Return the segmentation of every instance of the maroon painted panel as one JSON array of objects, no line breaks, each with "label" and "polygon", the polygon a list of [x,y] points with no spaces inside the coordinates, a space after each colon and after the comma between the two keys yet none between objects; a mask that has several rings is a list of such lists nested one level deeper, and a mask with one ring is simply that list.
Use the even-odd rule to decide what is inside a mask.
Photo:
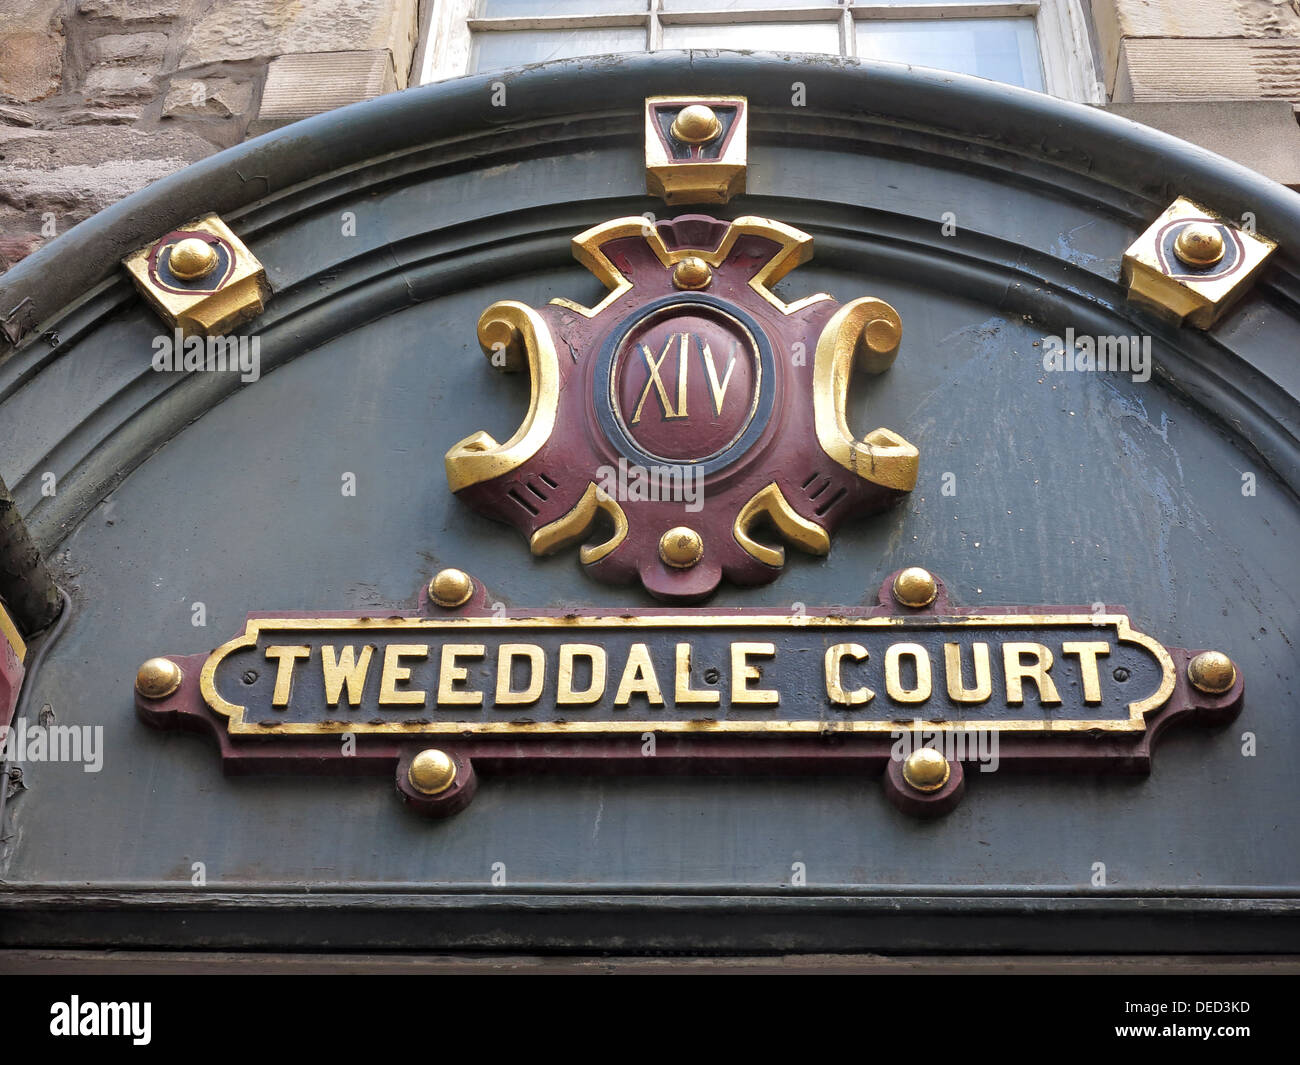
[{"label": "maroon painted panel", "polygon": [[[744,505],[769,484],[776,484],[792,509],[804,520],[831,534],[843,522],[880,511],[898,501],[905,492],[874,482],[869,470],[852,470],[830,458],[819,444],[813,402],[814,354],[820,334],[841,305],[829,296],[786,308],[766,298],[750,283],[775,261],[788,270],[801,255],[793,240],[747,232],[738,236],[701,291],[682,291],[647,235],[616,235],[592,245],[589,253],[602,255],[632,287],[590,317],[558,302],[539,308],[559,353],[560,396],[554,431],[536,453],[508,472],[457,491],[457,496],[483,515],[516,526],[528,538],[573,510],[593,483],[603,488],[610,471],[631,470],[633,477],[668,464],[693,479],[694,494],[677,493],[681,498],[632,498],[625,492],[615,496],[627,515],[628,535],[613,551],[585,567],[593,577],[609,584],[641,583],[657,599],[689,603],[709,596],[724,578],[738,585],[764,585],[782,571],[746,552],[733,534],[733,524]],[[703,215],[685,215],[653,226],[668,251],[720,252],[732,225]],[[669,530],[684,525],[703,537],[703,558],[689,569],[670,566],[659,557],[659,538]]]}]

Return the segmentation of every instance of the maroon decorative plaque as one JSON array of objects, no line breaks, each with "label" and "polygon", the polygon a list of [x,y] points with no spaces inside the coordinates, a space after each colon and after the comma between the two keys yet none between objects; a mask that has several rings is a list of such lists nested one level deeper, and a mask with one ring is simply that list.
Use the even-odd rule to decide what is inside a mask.
[{"label": "maroon decorative plaque", "polygon": [[531,373],[531,403],[523,425],[505,444],[480,431],[454,446],[445,457],[449,481],[456,494],[478,512],[520,528],[536,555],[582,543],[580,558],[593,577],[611,583],[639,582],[662,601],[697,601],[710,595],[724,577],[740,585],[766,584],[781,572],[786,544],[817,554],[828,553],[831,533],[840,523],[893,504],[916,483],[918,453],[904,438],[883,427],[858,438],[846,423],[845,400],[854,367],[878,374],[894,362],[901,337],[901,320],[890,305],[868,297],[842,305],[823,292],[786,304],[769,287],[811,254],[811,238],[778,222],[746,216],[729,223],[691,214],[653,225],[641,217],[609,221],[575,238],[574,255],[611,289],[594,309],[561,299],[537,310],[509,300],[489,307],[479,323],[479,341],[494,367]]}]

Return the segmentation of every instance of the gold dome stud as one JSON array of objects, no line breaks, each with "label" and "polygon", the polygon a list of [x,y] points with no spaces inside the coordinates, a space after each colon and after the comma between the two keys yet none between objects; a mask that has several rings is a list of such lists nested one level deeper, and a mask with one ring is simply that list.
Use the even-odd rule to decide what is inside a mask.
[{"label": "gold dome stud", "polygon": [[930,572],[920,567],[910,567],[900,572],[893,582],[893,595],[900,604],[912,608],[922,608],[933,602],[937,594],[937,582]]},{"label": "gold dome stud", "polygon": [[434,748],[421,750],[413,759],[408,772],[408,779],[413,789],[425,795],[437,795],[451,787],[456,778],[456,766],[454,760],[444,751]]},{"label": "gold dome stud", "polygon": [[148,699],[160,699],[170,695],[178,689],[183,679],[183,674],[179,666],[168,658],[154,657],[142,664],[137,673],[135,684],[137,692]]},{"label": "gold dome stud", "polygon": [[708,287],[712,280],[712,270],[705,261],[697,257],[692,256],[684,259],[675,266],[672,277],[674,286],[680,290],[699,290]]},{"label": "gold dome stud", "polygon": [[1193,222],[1182,228],[1175,239],[1174,250],[1178,258],[1186,265],[1201,268],[1206,268],[1217,264],[1224,256],[1226,249],[1224,238],[1219,227],[1207,222]]},{"label": "gold dome stud", "polygon": [[942,753],[932,747],[923,747],[912,752],[904,761],[902,775],[907,784],[919,792],[932,792],[941,789],[950,779],[951,767]]},{"label": "gold dome stud", "polygon": [[175,276],[184,280],[198,280],[210,274],[217,265],[219,258],[215,248],[200,238],[190,236],[180,241],[172,247],[168,259],[168,267]]},{"label": "gold dome stud", "polygon": [[446,609],[452,609],[460,606],[467,602],[473,591],[473,581],[465,571],[454,568],[447,568],[437,573],[428,586],[429,597],[437,605]]},{"label": "gold dome stud", "polygon": [[722,132],[722,124],[713,109],[703,104],[692,104],[683,108],[677,115],[670,128],[671,135],[677,140],[692,144],[703,144],[716,138]]},{"label": "gold dome stud", "polygon": [[1216,651],[1208,651],[1197,655],[1188,663],[1187,673],[1191,684],[1200,691],[1210,694],[1221,694],[1232,688],[1236,680],[1235,666],[1227,655]]},{"label": "gold dome stud", "polygon": [[659,545],[659,554],[663,562],[671,567],[683,569],[693,567],[703,555],[703,542],[700,534],[687,527],[674,527],[662,535]]}]

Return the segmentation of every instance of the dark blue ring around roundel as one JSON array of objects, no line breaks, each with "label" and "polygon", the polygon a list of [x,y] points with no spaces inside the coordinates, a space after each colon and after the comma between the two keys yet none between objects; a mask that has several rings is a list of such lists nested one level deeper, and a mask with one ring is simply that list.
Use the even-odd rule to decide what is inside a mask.
[{"label": "dark blue ring around roundel", "polygon": [[[598,421],[606,437],[627,460],[643,467],[680,467],[684,469],[700,469],[704,477],[723,468],[740,458],[761,436],[771,416],[775,398],[775,366],[773,352],[767,336],[758,322],[745,312],[725,301],[702,293],[683,293],[654,300],[623,320],[606,340],[600,351],[593,381],[593,401]],[[721,311],[742,323],[749,331],[757,344],[760,366],[759,399],[752,418],[742,435],[723,451],[702,462],[672,461],[646,453],[625,432],[615,415],[611,399],[612,385],[610,378],[614,357],[628,333],[646,317],[669,306],[700,305]]]},{"label": "dark blue ring around roundel", "polygon": [[1239,240],[1227,225],[1211,219],[1205,219],[1222,233],[1226,250],[1220,261],[1207,267],[1200,268],[1183,263],[1177,256],[1175,246],[1180,230],[1189,220],[1184,220],[1166,225],[1160,236],[1160,252],[1163,265],[1168,267],[1170,276],[1179,279],[1215,279],[1232,272],[1241,265],[1242,256]]},{"label": "dark blue ring around roundel", "polygon": [[223,240],[209,242],[217,253],[218,259],[217,265],[204,277],[191,280],[182,279],[170,270],[170,249],[157,257],[156,266],[158,278],[165,285],[179,292],[186,291],[201,294],[216,291],[220,281],[225,279],[231,268],[231,253]]}]

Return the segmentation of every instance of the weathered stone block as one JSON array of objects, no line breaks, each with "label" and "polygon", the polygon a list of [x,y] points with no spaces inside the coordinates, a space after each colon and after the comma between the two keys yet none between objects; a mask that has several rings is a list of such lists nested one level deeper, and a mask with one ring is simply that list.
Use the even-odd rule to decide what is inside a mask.
[{"label": "weathered stone block", "polygon": [[0,19],[0,96],[23,102],[35,102],[58,92],[61,78],[64,42],[62,27],[64,5],[62,0],[5,0],[3,15]]},{"label": "weathered stone block", "polygon": [[[1232,39],[1146,38],[1124,40],[1112,96],[1115,103],[1184,100],[1240,100],[1278,98],[1300,102],[1300,40],[1256,39]],[[1205,70],[1214,70],[1215,77],[1206,77]]]},{"label": "weathered stone block", "polygon": [[146,185],[212,153],[212,144],[183,130],[154,130],[144,134],[132,128],[87,126],[58,130],[37,130],[0,125],[0,153],[5,156],[0,184],[0,232],[14,237],[3,254],[11,264],[79,222]]},{"label": "weathered stone block", "polygon": [[28,127],[34,126],[37,122],[32,114],[20,108],[0,106],[0,122],[10,125]]},{"label": "weathered stone block", "polygon": [[140,110],[138,106],[119,106],[102,108],[80,108],[63,113],[62,120],[65,126],[104,125],[124,125],[133,123],[140,118]]},{"label": "weathered stone block", "polygon": [[77,7],[79,13],[91,19],[111,19],[123,22],[159,22],[171,20],[181,15],[182,0],[79,0]]},{"label": "weathered stone block", "polygon": [[[1158,43],[1162,41],[1186,40],[1194,52],[1196,40],[1212,42],[1239,39],[1244,50],[1249,39],[1300,40],[1300,4],[1277,0],[1181,0],[1090,0],[1107,92],[1124,91],[1122,69],[1126,63],[1125,42]],[[1210,86],[1226,72],[1208,56],[1187,72]]]},{"label": "weathered stone block", "polygon": [[11,99],[27,102],[40,100],[56,92],[59,88],[62,65],[62,37],[50,34],[16,33],[0,37],[0,93]]},{"label": "weathered stone block", "polygon": [[95,99],[127,99],[151,96],[155,91],[155,82],[153,76],[147,71],[129,67],[113,66],[97,66],[91,70],[87,77],[84,90],[87,97]]},{"label": "weathered stone block", "polygon": [[0,193],[11,205],[26,205],[30,210],[43,203],[52,203],[88,216],[155,179],[211,154],[212,145],[202,138],[181,130],[153,130],[145,133],[129,128],[80,127],[62,130],[37,130],[0,127],[0,151],[5,157]]},{"label": "weathered stone block", "polygon": [[21,260],[41,246],[46,241],[39,233],[28,231],[17,231],[0,234],[0,270],[6,269]]},{"label": "weathered stone block", "polygon": [[173,78],[164,102],[163,113],[164,117],[204,117],[227,118],[247,113],[252,105],[254,85],[250,82],[219,77],[205,79]]},{"label": "weathered stone block", "polygon": [[1249,101],[1192,101],[1116,104],[1110,109],[1123,116],[1169,133],[1222,155],[1292,188],[1300,188],[1300,131],[1290,102],[1279,100],[1253,100]]},{"label": "weathered stone block", "polygon": [[392,54],[397,88],[405,88],[418,28],[418,0],[228,0],[212,6],[195,24],[181,62],[181,68],[216,62],[299,53],[350,52],[386,49]]},{"label": "weathered stone block", "polygon": [[168,37],[165,33],[155,32],[139,32],[141,33],[113,34],[100,37],[92,41],[91,50],[96,60],[101,63],[119,63],[143,61],[154,62],[161,59],[168,44]]},{"label": "weathered stone block", "polygon": [[311,116],[395,90],[395,82],[390,52],[378,49],[363,52],[343,53],[338,52],[283,56],[270,63],[258,116],[250,128],[250,136]]}]

